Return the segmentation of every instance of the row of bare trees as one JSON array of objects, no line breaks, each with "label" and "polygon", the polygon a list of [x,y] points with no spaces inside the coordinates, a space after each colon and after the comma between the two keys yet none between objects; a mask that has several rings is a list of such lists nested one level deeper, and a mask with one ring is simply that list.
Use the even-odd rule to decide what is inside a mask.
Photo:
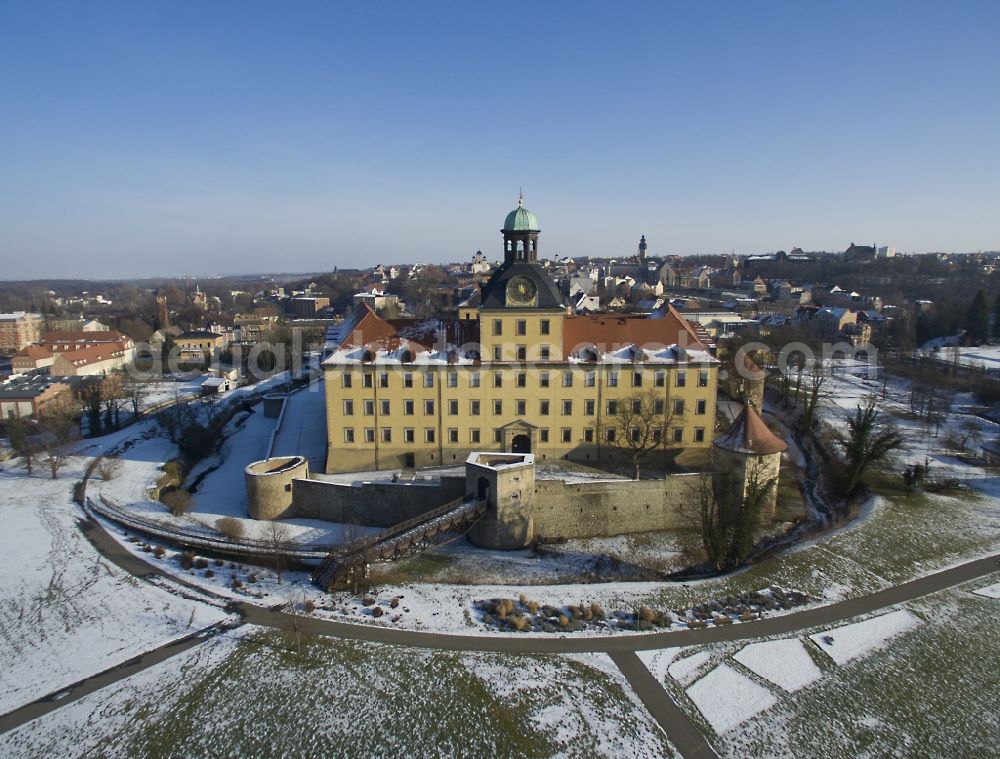
[{"label": "row of bare trees", "polygon": [[6,421],[6,428],[8,437],[15,454],[30,475],[40,466],[47,470],[52,478],[56,479],[60,470],[65,466],[71,453],[73,445],[79,437],[77,418],[77,409],[74,404],[68,401],[54,401],[46,406],[35,419],[11,418]]}]

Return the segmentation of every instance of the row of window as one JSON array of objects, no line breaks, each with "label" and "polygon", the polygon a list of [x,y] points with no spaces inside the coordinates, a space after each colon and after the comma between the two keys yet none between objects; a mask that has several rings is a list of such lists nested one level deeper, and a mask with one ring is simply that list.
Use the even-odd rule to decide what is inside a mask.
[{"label": "row of window", "polygon": [[[640,398],[629,401],[610,400],[606,402],[606,415],[616,415],[621,411],[629,410],[634,414],[644,414],[643,402]],[[672,408],[674,416],[683,416],[685,412],[685,399],[674,399]],[[523,417],[527,412],[527,400],[517,399],[514,403],[514,414]],[[391,415],[392,402],[386,398],[378,402],[379,413],[384,416]],[[588,399],[583,402],[584,416],[594,416],[596,409],[596,400]],[[415,414],[415,403],[412,399],[402,400],[403,415],[410,416]],[[568,416],[574,413],[574,400],[565,399],[561,401],[562,415]],[[450,398],[447,402],[448,415],[456,417],[459,413],[459,400]],[[652,413],[656,415],[664,415],[666,407],[664,399],[654,399]],[[376,402],[372,400],[362,400],[364,415],[371,416],[375,415]],[[478,417],[481,413],[481,400],[470,400],[469,405],[469,414]],[[346,417],[354,415],[355,401],[347,398],[343,403],[343,412]],[[698,399],[695,404],[695,415],[704,415],[707,411],[707,399]],[[424,415],[433,416],[435,412],[435,400],[423,400]],[[542,417],[550,414],[551,404],[549,400],[540,400],[538,412]],[[494,415],[503,415],[503,400],[495,398],[492,402]]]},{"label": "row of window", "polygon": [[[656,370],[653,374],[652,381],[654,387],[664,387],[666,383],[666,370]],[[687,387],[687,370],[679,370],[674,373],[674,387]],[[626,372],[631,375],[631,387],[642,387],[645,380],[644,372],[639,371]],[[609,370],[606,374],[607,387],[618,387],[620,378],[618,370]],[[596,387],[596,371],[584,371],[582,384],[586,387]],[[481,386],[481,373],[477,371],[468,371],[469,387],[477,388]],[[707,387],[709,383],[709,371],[699,369],[697,379],[697,387]],[[563,371],[561,379],[563,387],[573,387],[575,371]],[[425,372],[421,374],[423,387],[428,388],[434,387],[434,372]],[[514,381],[518,387],[527,387],[527,371],[514,373]],[[362,378],[363,388],[374,388],[375,377],[374,373],[363,373]],[[447,387],[458,387],[458,372],[447,372],[446,377]],[[544,371],[538,373],[540,387],[545,388],[550,386],[550,372]],[[414,372],[402,373],[404,388],[414,388]],[[353,374],[345,371],[342,375],[342,387],[350,389],[353,385]],[[378,376],[378,385],[382,388],[389,388],[389,372],[380,372]],[[492,373],[494,387],[502,387],[505,372],[497,371]],[[518,346],[518,360],[524,360],[520,350],[526,346]],[[495,358],[499,361],[501,348],[497,345]]]},{"label": "row of window", "polygon": [[[381,427],[379,436],[381,443],[391,443],[393,439],[393,429],[389,427]],[[413,428],[403,428],[403,443],[416,443],[416,430]],[[573,429],[567,427],[560,430],[561,443],[573,443]],[[355,427],[344,427],[344,442],[350,444],[356,442]],[[363,428],[364,442],[373,444],[376,440],[376,428]],[[671,439],[673,443],[683,443],[683,427],[671,428]],[[459,429],[450,427],[447,431],[447,442],[455,444],[459,444]],[[424,428],[424,443],[436,443],[436,428]],[[480,429],[470,429],[468,442],[474,444],[482,443]],[[605,440],[609,443],[614,443],[618,433],[617,428],[607,428],[604,433]],[[583,443],[593,443],[595,438],[594,429],[586,427],[583,431]],[[705,428],[694,428],[692,440],[696,442],[705,442]],[[542,427],[539,431],[539,442],[545,444],[550,442],[550,430]],[[503,443],[503,429],[494,429],[494,443]],[[654,441],[660,442],[662,438],[662,430],[654,428],[651,432]],[[627,432],[638,441],[643,433],[641,429],[633,429]]]},{"label": "row of window", "polygon": [[[514,324],[516,335],[521,336],[527,335],[527,320],[521,319],[517,319]],[[503,320],[495,318],[492,322],[492,336],[502,336],[503,332]],[[550,334],[550,319],[542,319],[538,321],[540,334],[545,335]]]}]

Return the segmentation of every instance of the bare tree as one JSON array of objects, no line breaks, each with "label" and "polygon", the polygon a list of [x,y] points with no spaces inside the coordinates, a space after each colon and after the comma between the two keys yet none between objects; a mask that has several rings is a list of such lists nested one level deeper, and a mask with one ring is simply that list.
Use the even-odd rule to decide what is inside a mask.
[{"label": "bare tree", "polygon": [[138,419],[141,413],[143,403],[148,393],[148,389],[146,383],[137,377],[127,374],[124,379],[123,384],[123,395],[130,406],[134,418]]},{"label": "bare tree", "polygon": [[717,571],[743,564],[751,554],[765,505],[777,484],[777,477],[768,475],[763,461],[751,459],[742,478],[731,471],[720,472],[714,476],[703,478],[699,494],[699,512],[702,540],[709,561]]},{"label": "bare tree", "polygon": [[[816,416],[819,405],[822,400],[829,396],[828,382],[830,377],[820,361],[816,361],[811,368],[807,385],[803,393],[801,403],[802,410],[801,421],[801,426],[804,432],[811,432],[815,423]],[[801,371],[799,377],[799,385],[801,388]]]},{"label": "bare tree", "polygon": [[73,443],[78,439],[78,429],[76,419],[76,411],[70,403],[52,403],[40,414],[39,425],[40,431],[38,437],[44,461],[53,479],[58,478],[58,472],[68,461]]},{"label": "bare tree", "polygon": [[293,547],[293,543],[289,529],[286,525],[276,520],[270,520],[265,527],[264,535],[262,539],[267,549],[271,565],[275,573],[277,581],[280,585],[282,572],[287,570],[291,561],[290,553]]},{"label": "bare tree", "polygon": [[180,442],[183,432],[192,420],[192,416],[189,399],[183,396],[179,392],[175,391],[173,402],[156,414],[156,420],[161,434],[175,444]]},{"label": "bare tree", "polygon": [[120,425],[120,411],[127,401],[122,374],[109,374],[101,381],[101,393],[105,416],[105,427],[113,429],[117,429]]},{"label": "bare tree", "polygon": [[39,444],[36,431],[31,429],[27,421],[19,417],[14,417],[7,420],[6,424],[8,437],[12,448],[25,467],[30,476],[33,472],[33,467],[39,452]]},{"label": "bare tree", "polygon": [[224,517],[217,520],[215,524],[217,530],[231,540],[238,541],[244,537],[244,525],[241,520],[233,517]]},{"label": "bare tree", "polygon": [[665,450],[668,444],[670,428],[674,418],[673,408],[667,404],[667,399],[653,388],[643,393],[637,393],[628,398],[610,402],[615,404],[613,412],[609,412],[605,422],[605,438],[608,444],[620,450],[627,455],[632,465],[634,479],[640,479],[640,467],[643,461],[656,450]]}]

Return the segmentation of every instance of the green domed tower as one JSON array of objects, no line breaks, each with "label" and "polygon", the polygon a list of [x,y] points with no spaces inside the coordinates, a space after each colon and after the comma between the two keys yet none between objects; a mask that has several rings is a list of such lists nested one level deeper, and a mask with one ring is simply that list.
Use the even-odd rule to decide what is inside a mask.
[{"label": "green domed tower", "polygon": [[519,197],[518,206],[507,215],[502,231],[504,240],[505,252],[505,262],[533,262],[537,260],[537,239],[539,232],[538,222],[534,214],[524,207],[523,192]]}]

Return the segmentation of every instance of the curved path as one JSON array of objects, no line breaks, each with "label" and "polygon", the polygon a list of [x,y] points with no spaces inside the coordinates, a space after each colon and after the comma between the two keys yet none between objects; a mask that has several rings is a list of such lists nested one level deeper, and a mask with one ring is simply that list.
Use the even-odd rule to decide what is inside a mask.
[{"label": "curved path", "polygon": [[[532,654],[607,653],[683,757],[710,757],[715,755],[704,736],[676,704],[636,655],[637,651],[793,634],[812,627],[831,625],[870,612],[925,596],[1000,571],[1000,553],[946,569],[872,594],[817,607],[739,624],[667,632],[589,636],[553,636],[465,635],[424,632],[353,623],[347,623],[288,613],[281,607],[269,608],[243,602],[228,601],[227,607],[240,615],[244,623],[270,628],[377,643],[444,650]],[[58,693],[38,700],[0,717],[0,734],[199,644],[219,631],[217,627],[169,643],[123,665],[94,676]],[[164,576],[161,569],[130,553],[93,518],[81,521],[82,530],[97,550],[106,558],[134,576],[147,580]],[[176,576],[166,575],[172,581],[203,596],[207,591]]]}]

